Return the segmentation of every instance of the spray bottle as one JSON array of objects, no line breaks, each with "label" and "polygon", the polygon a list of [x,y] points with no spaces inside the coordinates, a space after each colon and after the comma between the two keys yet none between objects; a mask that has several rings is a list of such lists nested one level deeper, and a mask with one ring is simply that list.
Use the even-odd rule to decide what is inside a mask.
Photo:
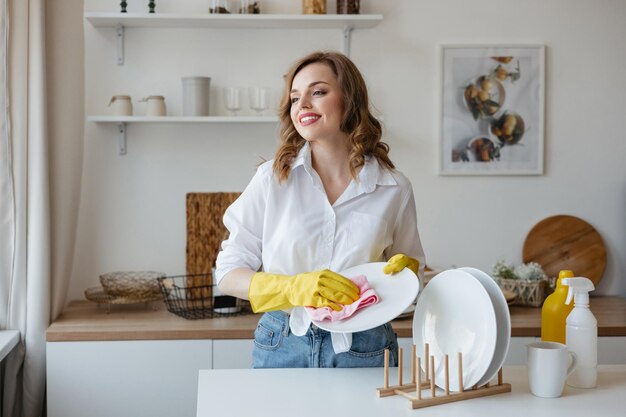
[{"label": "spray bottle", "polygon": [[570,304],[574,297],[574,308],[566,320],[566,345],[577,355],[578,361],[577,367],[567,379],[567,384],[572,387],[583,388],[595,388],[597,378],[597,321],[589,308],[589,292],[595,289],[591,279],[580,277],[563,279],[563,284],[569,287],[566,304]]},{"label": "spray bottle", "polygon": [[566,319],[573,309],[574,305],[567,305],[566,302],[569,287],[563,285],[562,280],[565,278],[574,278],[574,273],[570,270],[561,270],[557,279],[555,291],[547,297],[542,307],[541,320],[541,340],[556,342],[566,344]]}]

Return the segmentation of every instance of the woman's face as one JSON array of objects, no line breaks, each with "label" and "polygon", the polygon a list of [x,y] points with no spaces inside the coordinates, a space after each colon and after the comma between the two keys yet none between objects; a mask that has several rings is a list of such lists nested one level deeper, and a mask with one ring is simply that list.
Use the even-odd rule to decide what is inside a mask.
[{"label": "woman's face", "polygon": [[290,95],[291,103],[291,119],[298,133],[307,141],[334,140],[345,136],[340,129],[343,112],[342,103],[342,93],[337,82],[336,76],[328,65],[321,63],[314,63],[308,65],[300,70],[293,79]]}]

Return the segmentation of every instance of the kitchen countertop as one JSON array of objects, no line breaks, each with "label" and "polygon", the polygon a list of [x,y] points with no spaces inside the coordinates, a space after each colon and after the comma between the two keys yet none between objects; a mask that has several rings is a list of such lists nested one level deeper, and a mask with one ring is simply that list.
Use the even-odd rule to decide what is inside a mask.
[{"label": "kitchen countertop", "polygon": [[[207,339],[251,339],[260,315],[245,315],[210,319],[188,320],[175,315],[167,311],[163,303],[155,302],[150,305],[113,305],[107,314],[107,307],[84,300],[71,301],[60,316],[47,328],[46,337],[47,342],[64,341],[150,340]],[[599,336],[626,336],[626,299],[614,296],[591,297],[591,308],[598,321]],[[527,337],[540,336],[541,308],[511,306],[512,337]],[[392,321],[392,325],[399,337],[412,337],[412,317]]]},{"label": "kitchen countertop", "polygon": [[[383,386],[383,368],[267,369],[244,369],[200,370],[198,380],[197,417],[211,417],[216,415],[289,417],[293,416],[306,417],[325,415],[371,417],[386,416],[410,416],[431,417],[435,416],[482,417],[522,416],[543,417],[565,416],[572,417],[587,417],[591,412],[596,416],[611,417],[623,416],[626,405],[626,365],[598,366],[598,386],[594,389],[578,389],[566,386],[561,398],[551,399],[535,397],[529,391],[526,366],[504,367],[503,372],[503,382],[512,384],[511,392],[412,410],[408,400],[399,396],[379,398],[375,389]],[[397,384],[397,368],[391,368],[389,372],[390,385]],[[409,382],[410,369],[403,372],[405,384]],[[424,390],[422,395],[430,397],[430,390]]]}]

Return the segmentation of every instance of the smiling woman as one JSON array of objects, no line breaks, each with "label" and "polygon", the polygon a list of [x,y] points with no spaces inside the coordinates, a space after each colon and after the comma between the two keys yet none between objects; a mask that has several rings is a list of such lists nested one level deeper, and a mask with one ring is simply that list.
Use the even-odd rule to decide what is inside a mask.
[{"label": "smiling woman", "polygon": [[223,293],[249,299],[255,312],[266,312],[256,328],[252,367],[366,367],[383,365],[385,348],[391,350],[394,364],[397,357],[397,339],[389,323],[352,334],[329,332],[311,324],[304,307],[330,307],[337,312],[360,297],[359,290],[349,278],[336,273],[358,265],[389,260],[394,254],[403,253],[385,266],[384,274],[399,273],[406,267],[418,275],[423,271],[424,258],[418,232],[412,187],[408,179],[395,169],[388,155],[389,147],[381,139],[381,124],[370,114],[367,87],[358,69],[346,56],[333,52],[316,52],[296,62],[285,77],[286,83],[279,111],[281,121],[280,144],[273,161],[262,164],[244,192],[225,212],[224,223],[230,234],[217,258],[216,278]]}]

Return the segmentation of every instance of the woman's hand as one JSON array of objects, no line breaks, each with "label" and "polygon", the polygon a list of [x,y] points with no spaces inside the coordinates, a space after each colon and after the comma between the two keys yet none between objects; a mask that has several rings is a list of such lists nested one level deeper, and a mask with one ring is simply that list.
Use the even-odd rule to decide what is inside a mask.
[{"label": "woman's hand", "polygon": [[328,306],[337,311],[342,310],[342,305],[351,304],[359,298],[360,294],[358,287],[350,280],[332,271],[326,269],[318,271],[303,273],[292,276],[274,274],[259,272],[253,275],[248,292],[249,299],[254,312],[260,312],[284,309],[299,306],[321,307]]},{"label": "woman's hand", "polygon": [[385,266],[384,265],[383,272],[386,274],[393,274],[399,272],[405,268],[408,268],[415,273],[416,276],[418,276],[420,264],[418,260],[403,254],[396,254],[390,258]]}]

